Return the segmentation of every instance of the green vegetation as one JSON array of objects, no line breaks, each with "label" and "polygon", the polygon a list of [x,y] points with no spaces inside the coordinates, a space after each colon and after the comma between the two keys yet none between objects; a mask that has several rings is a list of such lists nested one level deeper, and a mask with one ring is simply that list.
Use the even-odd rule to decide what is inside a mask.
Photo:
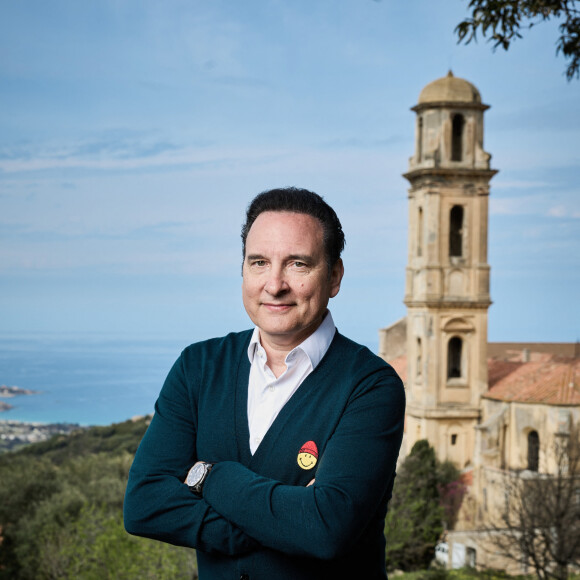
[{"label": "green vegetation", "polygon": [[97,427],[77,432],[67,436],[59,435],[45,442],[28,446],[17,452],[0,454],[0,580],[89,579],[172,579],[197,577],[194,551],[128,535],[122,526],[122,502],[129,469],[135,452],[147,426],[147,419]]},{"label": "green vegetation", "polygon": [[387,542],[386,567],[391,570],[413,571],[426,569],[433,560],[436,546],[444,529],[453,527],[464,491],[458,480],[460,475],[457,469],[449,462],[442,463],[437,460],[434,450],[425,439],[416,442],[410,453],[403,462],[398,473],[385,524],[385,534]]},{"label": "green vegetation", "polygon": [[[16,452],[0,454],[0,580],[107,579],[124,580],[198,578],[194,550],[131,536],[125,532],[122,519],[122,503],[129,469],[136,449],[147,427],[147,418],[103,427],[90,428],[67,435],[57,435],[48,441],[28,446]],[[511,578],[500,572],[479,572],[469,569],[447,571],[438,567],[427,569],[432,561],[435,546],[445,526],[452,529],[463,492],[457,469],[451,464],[438,462],[432,449],[426,441],[418,441],[400,467],[386,524],[388,567],[409,572],[396,577],[402,580],[486,580]]]},{"label": "green vegetation", "polygon": [[580,78],[580,8],[576,0],[469,0],[468,7],[472,15],[459,23],[455,30],[460,42],[468,43],[477,39],[477,31],[494,43],[494,49],[500,46],[507,51],[513,41],[522,37],[521,30],[530,29],[537,24],[551,20],[558,21],[560,34],[556,42],[556,52],[561,54],[570,61],[565,72],[567,79]]}]

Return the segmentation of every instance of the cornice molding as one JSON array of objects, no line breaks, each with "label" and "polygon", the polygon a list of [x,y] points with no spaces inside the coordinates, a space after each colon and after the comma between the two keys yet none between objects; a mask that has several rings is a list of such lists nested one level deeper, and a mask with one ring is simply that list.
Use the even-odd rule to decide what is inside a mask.
[{"label": "cornice molding", "polygon": [[455,168],[447,167],[427,167],[414,169],[402,175],[413,185],[422,179],[431,178],[445,178],[449,180],[458,180],[465,182],[466,178],[484,180],[488,183],[498,172],[498,170],[492,169],[464,168],[459,167]]},{"label": "cornice molding", "polygon": [[489,109],[490,106],[482,103],[470,102],[446,101],[436,101],[421,103],[409,108],[414,112],[419,113],[425,110],[432,109],[441,109],[439,108],[451,109],[458,111],[462,109],[468,109],[484,111]]},{"label": "cornice molding", "polygon": [[439,310],[458,309],[488,309],[493,302],[489,299],[472,300],[460,299],[456,300],[442,299],[426,299],[416,300],[405,296],[404,303],[408,308],[426,308]]},{"label": "cornice molding", "polygon": [[441,404],[438,408],[430,407],[422,407],[409,404],[406,412],[409,416],[420,419],[480,419],[481,412],[479,408],[471,406],[460,407],[456,405],[449,405]]}]

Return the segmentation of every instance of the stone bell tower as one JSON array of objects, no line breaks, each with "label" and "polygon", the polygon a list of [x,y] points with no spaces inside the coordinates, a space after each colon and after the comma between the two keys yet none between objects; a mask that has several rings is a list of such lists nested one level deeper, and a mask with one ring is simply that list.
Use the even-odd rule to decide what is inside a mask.
[{"label": "stone bell tower", "polygon": [[497,171],[490,169],[490,155],[483,150],[484,111],[488,109],[475,86],[449,72],[447,76],[428,84],[420,93],[418,104],[412,108],[416,115],[415,151],[409,162],[409,170],[404,176],[409,182],[409,237],[405,300],[407,308],[407,384],[408,400],[406,434],[408,451],[417,440],[427,438],[434,447],[440,459],[453,460],[460,469],[472,463],[475,439],[474,430],[480,415],[480,395],[488,389],[487,364],[487,310],[491,303],[489,290],[490,270],[487,260],[489,182]]}]

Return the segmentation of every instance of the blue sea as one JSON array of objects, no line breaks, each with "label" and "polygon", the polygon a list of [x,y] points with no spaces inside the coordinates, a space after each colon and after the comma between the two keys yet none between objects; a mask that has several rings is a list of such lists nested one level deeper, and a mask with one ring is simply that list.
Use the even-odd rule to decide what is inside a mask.
[{"label": "blue sea", "polygon": [[81,425],[106,425],[153,412],[153,406],[167,373],[188,341],[181,339],[119,336],[100,334],[0,334],[0,385],[15,386],[40,392],[36,394],[0,399],[15,408],[0,413],[0,420],[52,423],[77,423]]}]

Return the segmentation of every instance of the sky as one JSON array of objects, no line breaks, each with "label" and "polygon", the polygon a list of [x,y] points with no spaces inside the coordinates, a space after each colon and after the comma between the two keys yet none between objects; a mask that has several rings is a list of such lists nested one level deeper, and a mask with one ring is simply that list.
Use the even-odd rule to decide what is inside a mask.
[{"label": "sky", "polygon": [[488,313],[490,341],[576,341],[580,336],[579,288],[580,284],[580,80],[565,81],[565,59],[556,55],[557,23],[538,24],[506,52],[484,41],[458,46],[454,28],[468,13],[465,0],[248,0],[244,2],[187,0],[9,1],[0,2],[0,333],[99,333],[122,336],[182,337],[186,343],[250,327],[241,299],[241,247],[239,233],[247,204],[260,190],[289,185],[316,190],[336,209],[346,234],[345,275],[340,294],[330,302],[335,322],[343,334],[376,349],[378,330],[406,315],[403,302],[407,253],[407,181],[402,177],[414,148],[414,106],[423,87],[449,71],[475,84],[486,104],[484,146],[498,172],[491,182],[489,233],[492,305]]}]

